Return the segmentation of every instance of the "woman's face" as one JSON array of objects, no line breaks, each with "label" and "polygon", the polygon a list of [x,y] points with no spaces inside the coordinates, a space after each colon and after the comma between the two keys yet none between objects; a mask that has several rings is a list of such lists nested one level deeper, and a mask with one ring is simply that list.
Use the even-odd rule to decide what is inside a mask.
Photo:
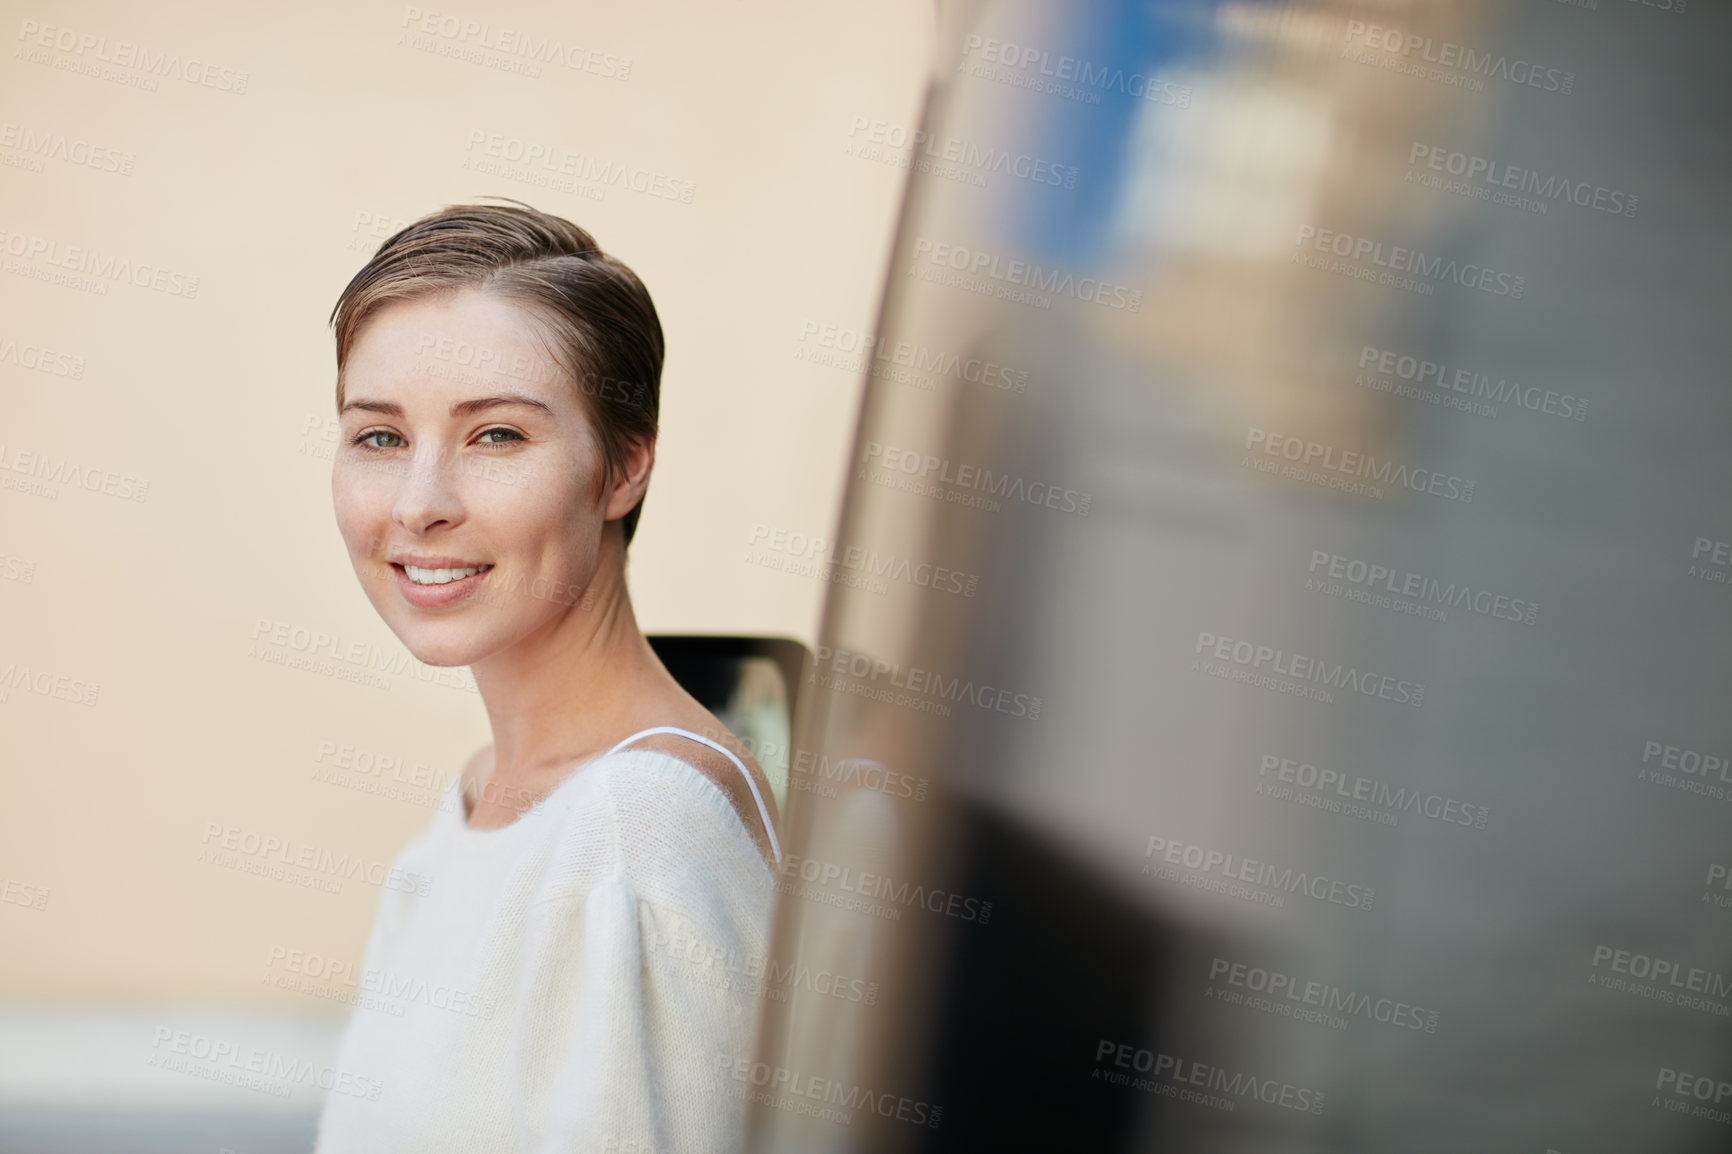
[{"label": "woman's face", "polygon": [[575,391],[554,365],[521,306],[471,289],[392,303],[368,320],[350,348],[332,482],[336,520],[364,591],[385,622],[418,660],[433,666],[471,665],[553,624],[572,611],[595,576],[604,522],[627,512],[636,499],[618,480],[604,488],[601,448]]}]

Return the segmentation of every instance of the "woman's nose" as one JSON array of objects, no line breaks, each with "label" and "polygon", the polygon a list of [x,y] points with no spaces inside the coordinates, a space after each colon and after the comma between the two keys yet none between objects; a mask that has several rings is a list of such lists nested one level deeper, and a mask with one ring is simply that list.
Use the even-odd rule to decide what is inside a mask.
[{"label": "woman's nose", "polygon": [[394,519],[413,532],[422,533],[443,521],[455,524],[462,520],[464,507],[458,488],[462,473],[454,467],[452,456],[436,448],[429,448],[416,452],[410,460],[400,466],[403,471],[398,481],[393,510]]}]

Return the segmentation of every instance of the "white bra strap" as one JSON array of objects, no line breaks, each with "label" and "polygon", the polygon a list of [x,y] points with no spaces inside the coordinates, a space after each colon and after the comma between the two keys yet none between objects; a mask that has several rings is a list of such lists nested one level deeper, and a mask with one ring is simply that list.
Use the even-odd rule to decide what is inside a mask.
[{"label": "white bra strap", "polygon": [[643,730],[624,739],[607,752],[609,756],[642,737],[665,733],[687,737],[723,754],[738,767],[745,778],[761,814],[774,856],[779,866],[782,862],[783,857],[771,818],[757,784],[742,762],[730,751],[715,741],[681,728],[669,726],[658,726]]}]

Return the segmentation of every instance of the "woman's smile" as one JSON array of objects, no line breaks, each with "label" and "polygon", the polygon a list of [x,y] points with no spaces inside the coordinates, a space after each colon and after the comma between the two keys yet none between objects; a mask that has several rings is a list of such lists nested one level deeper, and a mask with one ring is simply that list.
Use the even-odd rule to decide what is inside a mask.
[{"label": "woman's smile", "polygon": [[446,556],[400,554],[388,562],[403,598],[417,608],[444,608],[465,600],[478,589],[494,567],[492,563]]}]

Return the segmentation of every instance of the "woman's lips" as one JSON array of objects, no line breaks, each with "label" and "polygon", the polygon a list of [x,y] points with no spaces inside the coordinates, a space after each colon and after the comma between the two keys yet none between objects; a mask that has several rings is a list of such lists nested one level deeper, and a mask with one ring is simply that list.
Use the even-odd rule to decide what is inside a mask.
[{"label": "woman's lips", "polygon": [[392,562],[391,567],[397,585],[403,596],[410,604],[423,608],[441,608],[451,606],[472,596],[494,569],[488,568],[481,572],[440,584],[420,584],[410,579],[402,565]]}]

